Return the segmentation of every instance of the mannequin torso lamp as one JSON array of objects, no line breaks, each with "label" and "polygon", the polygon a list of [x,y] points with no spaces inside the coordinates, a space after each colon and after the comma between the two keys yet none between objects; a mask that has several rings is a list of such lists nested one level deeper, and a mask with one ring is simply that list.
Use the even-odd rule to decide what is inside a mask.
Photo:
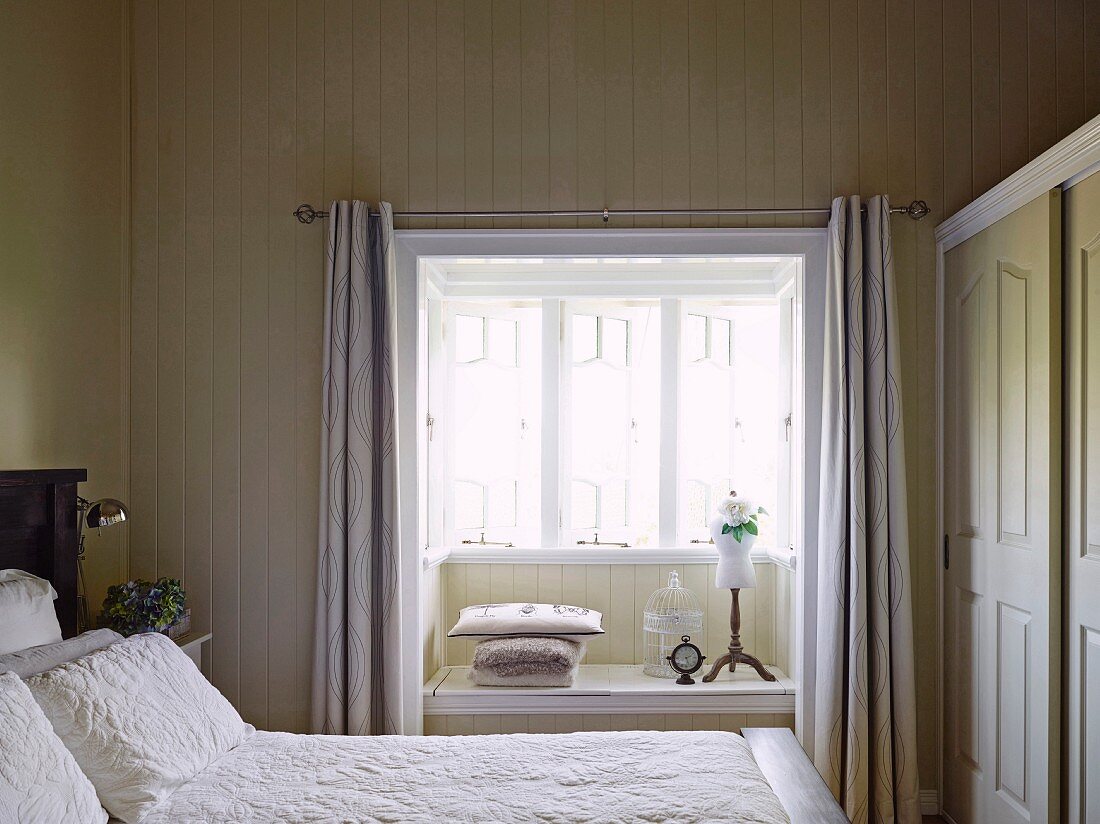
[{"label": "mannequin torso lamp", "polygon": [[79,529],[78,558],[78,633],[91,629],[91,624],[87,600],[87,590],[83,570],[83,565],[85,554],[85,539],[84,526],[99,530],[124,522],[128,519],[128,509],[120,500],[109,498],[104,498],[93,501],[78,496],[77,503]]},{"label": "mannequin torso lamp", "polygon": [[723,527],[726,521],[719,515],[711,521],[709,526],[713,541],[719,553],[715,584],[717,588],[730,590],[732,599],[730,617],[731,636],[728,651],[717,659],[708,673],[702,680],[708,683],[713,681],[727,665],[731,673],[735,672],[738,662],[752,666],[763,680],[773,682],[777,680],[775,675],[768,671],[759,659],[744,651],[740,638],[739,592],[741,588],[756,588],[755,570],[749,556],[756,535],[747,533],[742,534],[739,541],[732,532],[724,532]]}]

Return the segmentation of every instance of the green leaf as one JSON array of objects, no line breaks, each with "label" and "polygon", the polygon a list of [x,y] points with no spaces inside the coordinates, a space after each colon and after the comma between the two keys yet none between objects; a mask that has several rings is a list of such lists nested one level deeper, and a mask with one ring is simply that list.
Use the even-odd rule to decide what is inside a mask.
[{"label": "green leaf", "polygon": [[761,507],[758,507],[758,514],[768,514],[768,513],[765,508]]},{"label": "green leaf", "polygon": [[727,534],[734,529],[728,523],[724,523],[722,527],[722,533],[723,535]]},{"label": "green leaf", "polygon": [[744,534],[744,525],[739,525],[732,528],[732,532],[735,538],[739,542],[741,542]]},{"label": "green leaf", "polygon": [[747,532],[753,535],[758,535],[758,526],[754,520],[750,520],[744,524],[744,527]]}]

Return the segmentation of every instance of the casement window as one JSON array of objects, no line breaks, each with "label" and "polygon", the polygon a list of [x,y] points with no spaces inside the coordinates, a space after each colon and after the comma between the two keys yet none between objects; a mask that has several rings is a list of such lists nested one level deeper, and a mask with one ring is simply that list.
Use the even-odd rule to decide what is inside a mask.
[{"label": "casement window", "polygon": [[514,295],[463,297],[436,296],[429,300],[428,323],[428,510],[436,545],[509,545],[526,548],[624,546],[672,549],[710,541],[709,524],[718,501],[732,490],[752,497],[770,513],[761,523],[760,547],[792,544],[797,457],[792,450],[796,350],[793,276],[766,291],[697,296],[666,277],[657,295],[598,297],[598,275],[577,296],[524,296],[520,277]]}]

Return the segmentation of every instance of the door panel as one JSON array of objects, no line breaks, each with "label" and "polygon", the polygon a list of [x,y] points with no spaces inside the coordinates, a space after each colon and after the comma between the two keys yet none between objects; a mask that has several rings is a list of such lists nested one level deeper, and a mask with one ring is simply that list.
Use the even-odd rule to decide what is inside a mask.
[{"label": "door panel", "polygon": [[944,511],[951,561],[945,577],[945,656],[944,809],[957,824],[1057,821],[1058,807],[1060,572],[1060,335],[1060,193],[1051,191],[945,254],[944,381]]},{"label": "door panel", "polygon": [[1065,559],[1066,607],[1066,754],[1067,822],[1081,824],[1100,821],[1100,597],[1100,465],[1100,174],[1094,174],[1065,192],[1066,342],[1066,512],[1067,535]]}]

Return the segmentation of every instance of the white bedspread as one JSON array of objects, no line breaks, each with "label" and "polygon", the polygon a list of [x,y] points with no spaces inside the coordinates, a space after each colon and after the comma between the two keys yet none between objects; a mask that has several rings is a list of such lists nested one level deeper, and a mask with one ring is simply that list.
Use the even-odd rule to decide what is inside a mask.
[{"label": "white bedspread", "polygon": [[748,744],[738,735],[719,732],[643,732],[447,737],[360,737],[312,736],[258,732],[153,809],[141,824],[186,824],[190,822],[551,822],[750,822],[757,824],[780,824],[789,820],[752,757]]}]

